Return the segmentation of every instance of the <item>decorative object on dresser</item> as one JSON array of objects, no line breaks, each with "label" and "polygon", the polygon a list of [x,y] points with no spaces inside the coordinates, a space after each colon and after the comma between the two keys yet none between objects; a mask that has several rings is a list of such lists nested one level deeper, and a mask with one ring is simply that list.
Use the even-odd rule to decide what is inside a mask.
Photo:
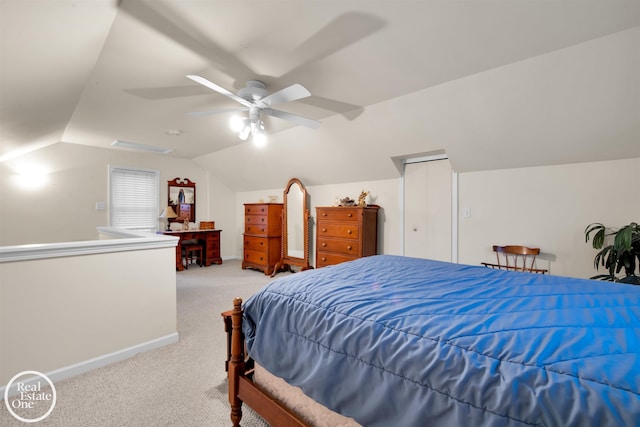
[{"label": "decorative object on dresser", "polygon": [[284,209],[282,215],[282,248],[280,260],[276,266],[272,276],[282,269],[287,269],[292,272],[292,266],[296,266],[304,270],[312,268],[309,262],[309,221],[308,194],[306,189],[302,183],[298,178],[291,178],[287,184],[283,192]]},{"label": "decorative object on dresser", "polygon": [[271,275],[281,256],[281,240],[283,203],[248,203],[244,205],[245,209],[245,218],[244,245],[242,269],[251,268],[263,271],[265,275]]},{"label": "decorative object on dresser", "polygon": [[377,251],[377,217],[379,206],[371,205],[363,206],[316,207],[316,214],[316,268],[348,261],[367,256],[375,255]]},{"label": "decorative object on dresser", "polygon": [[199,228],[199,229],[204,230],[211,229],[215,229],[215,221],[200,221]]},{"label": "decorative object on dresser", "polygon": [[170,219],[169,222],[177,221],[182,222],[195,222],[196,200],[196,186],[195,182],[191,181],[187,178],[181,179],[176,177],[174,180],[168,181],[168,205],[173,208],[177,216],[175,219]]}]

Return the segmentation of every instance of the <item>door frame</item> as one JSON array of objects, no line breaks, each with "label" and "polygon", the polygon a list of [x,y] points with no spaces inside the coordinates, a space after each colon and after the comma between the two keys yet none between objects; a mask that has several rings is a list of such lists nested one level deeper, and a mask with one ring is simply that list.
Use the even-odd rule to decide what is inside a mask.
[{"label": "door frame", "polygon": [[[400,193],[401,219],[400,223],[401,231],[401,252],[405,256],[405,169],[407,164],[419,163],[442,160],[448,160],[447,154],[437,154],[403,159],[402,164],[402,177],[400,181]],[[451,262],[458,263],[458,211],[459,207],[458,200],[458,173],[452,169],[451,180]]]}]

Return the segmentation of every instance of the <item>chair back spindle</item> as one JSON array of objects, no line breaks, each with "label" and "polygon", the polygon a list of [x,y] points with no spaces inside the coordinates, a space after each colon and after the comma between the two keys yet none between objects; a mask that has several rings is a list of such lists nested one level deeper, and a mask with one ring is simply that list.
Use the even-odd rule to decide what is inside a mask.
[{"label": "chair back spindle", "polygon": [[492,246],[494,253],[495,251],[497,263],[496,264],[483,262],[482,264],[490,268],[544,274],[549,270],[536,268],[536,258],[540,252],[540,248],[530,248],[525,246],[511,245],[504,246],[494,245]]}]

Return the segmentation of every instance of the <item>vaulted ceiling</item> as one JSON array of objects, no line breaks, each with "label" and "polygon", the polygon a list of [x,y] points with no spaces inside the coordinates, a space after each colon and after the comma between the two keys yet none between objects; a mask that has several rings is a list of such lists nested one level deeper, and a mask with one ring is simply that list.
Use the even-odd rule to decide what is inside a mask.
[{"label": "vaulted ceiling", "polygon": [[[446,152],[455,170],[465,171],[640,157],[640,1],[533,1],[493,0],[457,1],[355,1],[91,0],[0,0],[0,159],[22,148],[32,149],[60,142],[109,148],[116,139],[175,150],[167,155],[192,159],[235,191],[279,187],[294,175],[311,185],[382,179],[400,174],[394,160],[419,153]],[[270,93],[299,82],[313,95],[278,107],[283,110],[318,120],[323,124],[315,131],[275,118],[264,118],[270,143],[261,149],[240,140],[228,129],[229,114],[194,116],[185,113],[237,107],[235,102],[186,78],[186,74],[198,74],[235,93],[250,79],[262,80]]]}]

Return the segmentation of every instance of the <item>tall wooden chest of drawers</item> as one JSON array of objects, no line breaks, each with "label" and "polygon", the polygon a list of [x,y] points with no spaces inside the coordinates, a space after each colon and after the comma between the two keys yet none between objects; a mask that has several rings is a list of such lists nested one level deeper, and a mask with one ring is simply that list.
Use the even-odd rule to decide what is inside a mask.
[{"label": "tall wooden chest of drawers", "polygon": [[266,275],[270,275],[281,257],[281,252],[282,214],[283,204],[279,203],[249,203],[244,205],[245,209],[245,225],[243,237],[244,245],[242,269],[253,268],[263,271]]},{"label": "tall wooden chest of drawers", "polygon": [[366,256],[375,255],[377,251],[377,220],[378,206],[358,207],[316,207],[316,268],[336,264]]}]

